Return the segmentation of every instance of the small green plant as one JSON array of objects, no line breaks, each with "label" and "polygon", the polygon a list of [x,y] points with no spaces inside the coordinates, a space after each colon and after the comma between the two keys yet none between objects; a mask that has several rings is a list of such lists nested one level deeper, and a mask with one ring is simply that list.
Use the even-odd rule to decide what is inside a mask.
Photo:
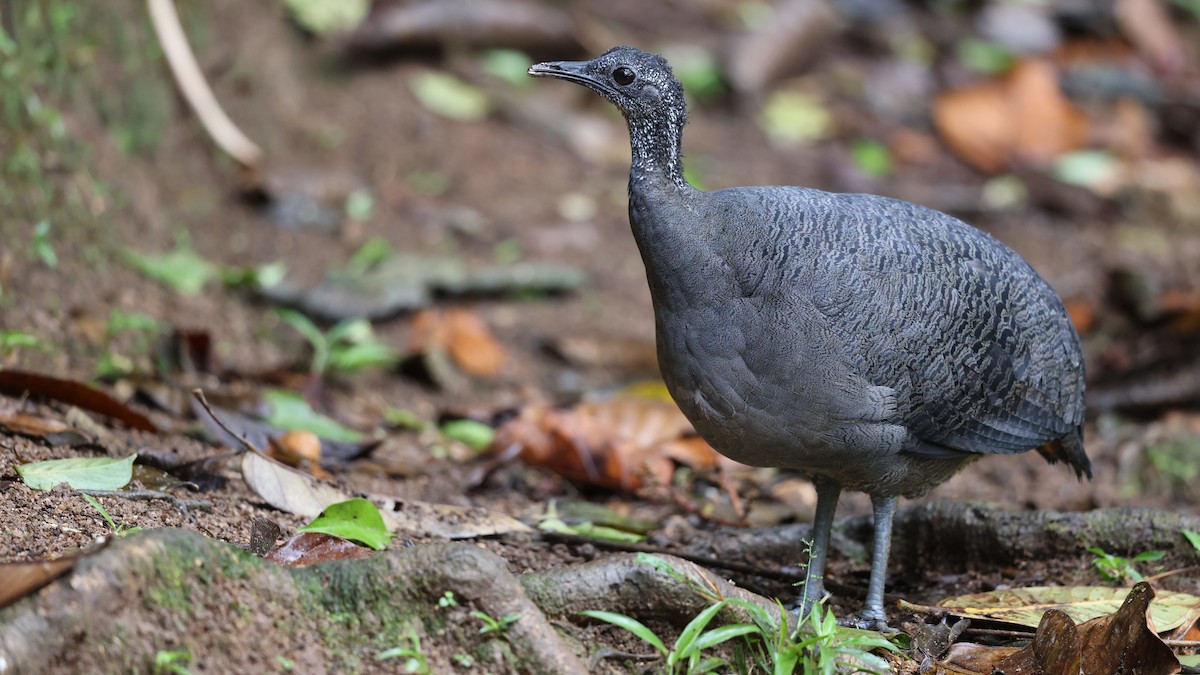
[{"label": "small green plant", "polygon": [[1128,581],[1134,583],[1140,582],[1145,578],[1135,567],[1135,563],[1156,561],[1164,557],[1166,552],[1159,550],[1147,551],[1128,558],[1111,554],[1098,547],[1090,547],[1087,551],[1096,556],[1091,563],[1105,580],[1118,583]]},{"label": "small green plant", "polygon": [[106,325],[103,352],[95,369],[95,377],[100,380],[116,379],[131,374],[136,368],[134,359],[121,352],[116,351],[114,346],[124,336],[133,343],[131,351],[136,357],[150,353],[154,340],[165,331],[163,326],[153,317],[137,312],[128,313],[118,309],[113,309]]},{"label": "small green plant", "polygon": [[456,607],[459,606],[453,591],[445,591],[439,599],[438,602],[439,607],[446,608]]},{"label": "small green plant", "polygon": [[729,664],[723,659],[702,656],[706,650],[734,638],[758,631],[756,626],[749,624],[730,624],[709,630],[705,630],[714,617],[723,609],[730,604],[730,600],[721,600],[711,605],[694,617],[681,632],[671,649],[666,648],[664,641],[643,623],[623,614],[588,609],[580,614],[621,627],[649,644],[665,658],[666,664],[664,671],[672,674],[682,672],[691,673],[710,673]]},{"label": "small green plant", "polygon": [[460,652],[455,654],[451,657],[455,664],[464,668],[469,668],[473,667],[475,662],[473,657],[465,653]]},{"label": "small green plant", "polygon": [[44,352],[53,351],[53,346],[45,342],[35,335],[21,331],[15,330],[11,331],[0,331],[0,358],[6,358],[21,348],[28,348]]},{"label": "small green plant", "polygon": [[780,602],[778,617],[773,616],[763,607],[739,600],[729,601],[747,612],[755,624],[756,631],[747,636],[745,646],[757,668],[778,675],[787,675],[798,671],[807,674],[832,675],[842,669],[851,668],[853,672],[881,674],[891,672],[887,662],[871,652],[875,650],[898,651],[897,647],[876,632],[839,627],[835,615],[821,603],[815,603],[804,620],[793,630],[789,629],[786,610]]},{"label": "small green plant", "polygon": [[403,667],[405,673],[414,673],[420,675],[426,675],[431,672],[427,659],[422,650],[419,634],[410,627],[408,632],[407,639],[408,644],[391,648],[378,653],[374,658],[378,661],[400,658],[404,660]]},{"label": "small green plant", "polygon": [[504,634],[511,625],[520,619],[520,614],[508,614],[497,619],[482,611],[478,610],[474,610],[469,614],[473,617],[480,620],[484,625],[478,633],[482,634],[495,633],[500,634]]},{"label": "small green plant", "polygon": [[277,311],[277,316],[304,336],[311,346],[313,353],[310,369],[314,374],[343,373],[349,374],[370,368],[385,368],[393,366],[401,358],[395,350],[378,340],[373,331],[370,322],[365,319],[344,320],[323,333],[307,316],[293,310],[282,309]]},{"label": "small green plant", "polygon": [[[115,536],[124,536],[144,529],[137,526],[126,526],[116,522],[97,499],[90,495],[85,493],[82,496],[92,507],[96,509],[107,523]],[[190,661],[190,654],[187,654],[187,659],[185,663]],[[156,667],[157,669],[158,659],[156,655]],[[178,672],[176,671],[163,671],[166,672]],[[171,653],[180,653],[178,652],[168,652]],[[160,655],[165,652],[159,652]]]},{"label": "small green plant", "polygon": [[193,661],[189,648],[174,650],[160,650],[155,654],[154,663],[154,674],[159,675],[190,675],[191,671],[185,666]]},{"label": "small green plant", "polygon": [[44,264],[51,268],[57,267],[58,262],[58,258],[54,248],[50,240],[51,226],[49,220],[41,220],[36,224],[34,229],[33,248],[35,254]]}]

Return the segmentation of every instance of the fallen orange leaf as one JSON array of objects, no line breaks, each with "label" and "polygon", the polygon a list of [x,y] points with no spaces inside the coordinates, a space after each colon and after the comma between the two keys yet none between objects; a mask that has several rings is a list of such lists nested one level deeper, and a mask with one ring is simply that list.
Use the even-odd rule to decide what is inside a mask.
[{"label": "fallen orange leaf", "polygon": [[935,101],[932,109],[935,126],[950,147],[965,160],[983,171],[996,174],[1018,163],[1044,168],[1061,154],[1083,147],[1090,133],[1088,118],[1060,91],[1057,68],[1048,60],[1028,59],[1019,62],[1007,76],[1001,79],[946,92]]},{"label": "fallen orange leaf", "polygon": [[695,434],[693,427],[672,402],[641,398],[621,398],[603,402],[586,402],[570,408],[531,406],[498,428],[491,447],[497,452],[520,447],[520,457],[528,463],[547,468],[571,480],[616,490],[635,490],[648,484],[669,485],[676,461],[702,471],[717,467],[718,454]]},{"label": "fallen orange leaf", "polygon": [[445,350],[457,366],[465,373],[481,377],[493,377],[499,374],[503,368],[506,357],[505,349],[495,338],[481,317],[467,309],[454,308],[446,310],[426,309],[414,316],[412,320],[412,337],[410,345],[413,352],[426,352],[432,349]]}]

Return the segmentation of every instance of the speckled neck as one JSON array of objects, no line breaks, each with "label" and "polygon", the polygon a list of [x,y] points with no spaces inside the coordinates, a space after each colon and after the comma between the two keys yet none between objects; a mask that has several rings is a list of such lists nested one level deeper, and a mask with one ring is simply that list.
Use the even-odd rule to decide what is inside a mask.
[{"label": "speckled neck", "polygon": [[632,149],[630,182],[632,186],[646,180],[666,179],[677,188],[683,190],[692,189],[684,177],[683,171],[681,145],[686,109],[683,101],[656,112],[661,114],[642,116],[626,115]]}]

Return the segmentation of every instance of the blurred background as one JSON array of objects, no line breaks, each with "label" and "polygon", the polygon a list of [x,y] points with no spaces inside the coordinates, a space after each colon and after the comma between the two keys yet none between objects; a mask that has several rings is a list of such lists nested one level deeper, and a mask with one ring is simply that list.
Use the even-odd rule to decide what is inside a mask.
[{"label": "blurred background", "polygon": [[[1089,379],[1087,443],[1097,480],[1081,485],[1033,455],[978,463],[932,494],[1069,510],[1130,503],[1195,513],[1200,501],[1200,9],[1197,0],[927,0],[577,0],[178,2],[0,1],[0,364],[99,384],[184,438],[196,420],[178,394],[196,385],[223,396],[229,409],[259,411],[266,387],[292,392],[341,428],[382,440],[345,480],[462,502],[469,486],[536,502],[580,488],[619,493],[658,484],[686,490],[715,460],[695,458],[687,429],[656,386],[650,299],[625,212],[629,148],[623,121],[612,107],[584,89],[525,76],[534,61],[588,58],[621,43],[665,54],[688,92],[691,114],[684,140],[688,178],[700,188],[782,183],[889,195],[944,210],[992,233],[1024,255],[1063,297],[1085,342]],[[768,524],[812,510],[813,495],[805,482],[761,471],[739,489],[756,524]],[[688,494],[724,503],[729,521],[745,516],[747,506],[714,489]],[[496,456],[519,445],[536,471]],[[847,495],[844,512],[867,512],[865,497]]]}]

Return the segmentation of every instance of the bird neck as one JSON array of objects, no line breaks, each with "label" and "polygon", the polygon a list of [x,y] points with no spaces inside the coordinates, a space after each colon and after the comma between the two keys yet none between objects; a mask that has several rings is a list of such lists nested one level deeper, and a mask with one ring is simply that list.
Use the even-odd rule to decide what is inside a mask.
[{"label": "bird neck", "polygon": [[690,189],[683,173],[681,143],[684,113],[670,109],[666,115],[649,118],[627,117],[632,149],[631,184],[646,180],[666,180],[679,189]]}]

